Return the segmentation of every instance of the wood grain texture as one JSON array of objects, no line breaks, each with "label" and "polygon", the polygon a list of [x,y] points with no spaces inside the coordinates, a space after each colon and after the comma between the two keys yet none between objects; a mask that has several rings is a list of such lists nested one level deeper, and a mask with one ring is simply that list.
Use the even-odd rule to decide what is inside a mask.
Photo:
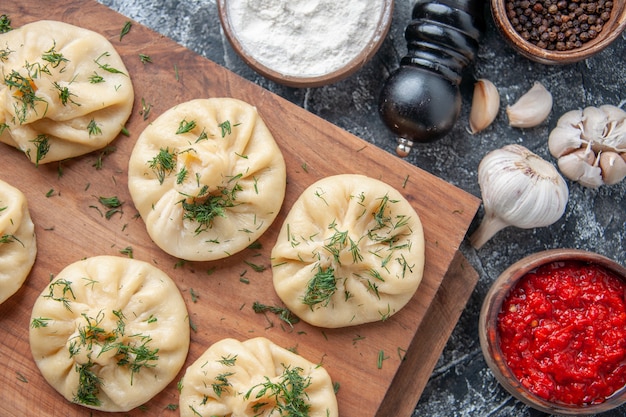
[{"label": "wood grain texture", "polygon": [[451,335],[454,325],[462,314],[465,303],[458,300],[468,300],[479,279],[478,273],[472,268],[461,253],[457,252],[444,279],[411,343],[404,360],[390,385],[390,389],[376,415],[377,417],[396,416],[411,416],[416,405],[407,399],[420,397],[442,351]]},{"label": "wood grain texture", "polygon": [[[37,169],[18,151],[0,143],[0,178],[18,187],[26,194],[36,228],[39,253],[34,267],[23,288],[0,307],[0,415],[84,416],[90,411],[65,401],[41,376],[31,356],[28,341],[30,311],[37,296],[41,293],[52,275],[81,258],[105,254],[124,256],[120,251],[132,247],[134,258],[154,263],[174,279],[182,293],[197,331],[192,331],[189,356],[182,372],[165,390],[145,405],[152,415],[177,415],[165,406],[178,403],[177,382],[187,366],[194,361],[213,343],[227,336],[242,339],[263,335],[281,346],[292,348],[309,360],[322,363],[340,386],[338,398],[341,417],[375,417],[388,398],[400,403],[403,414],[416,404],[420,393],[410,388],[402,397],[391,393],[409,386],[424,386],[431,372],[398,372],[410,365],[432,369],[452,328],[459,315],[447,314],[434,326],[422,327],[430,309],[480,203],[477,198],[381,150],[144,27],[134,22],[131,31],[120,41],[120,30],[129,19],[91,0],[60,0],[42,7],[37,0],[4,3],[0,12],[10,15],[14,28],[39,19],[53,19],[95,30],[110,40],[123,58],[135,87],[135,101],[132,115],[127,125],[130,137],[120,136],[113,143],[117,150],[104,158],[102,170],[94,167],[99,151],[59,164],[41,165]],[[135,140],[149,122],[175,104],[199,97],[235,97],[256,106],[275,138],[286,160],[288,184],[284,205],[274,225],[259,239],[262,249],[249,249],[221,261],[182,263],[158,249],[148,237],[142,220],[138,218],[127,189],[127,163]],[[273,316],[254,313],[251,307],[255,300],[268,305],[281,305],[272,285],[269,254],[286,213],[303,190],[318,179],[338,173],[361,173],[381,180],[400,190],[421,216],[426,240],[426,262],[424,279],[409,305],[385,322],[338,329],[319,329],[300,322],[291,328]],[[463,309],[469,294],[444,291],[436,307],[457,311]],[[106,219],[98,202],[98,196],[117,196],[124,204],[122,213]],[[428,329],[420,337],[430,353],[416,361],[403,360],[403,352],[411,353],[413,339],[421,328]],[[141,117],[142,101],[153,105],[148,120]],[[146,410],[137,409],[118,415],[143,416]],[[152,64],[140,63],[139,53],[151,56]],[[255,272],[248,263],[265,266],[265,271]],[[474,283],[471,272],[460,282]],[[189,294],[192,289],[200,297],[194,302]],[[93,416],[113,416],[117,414],[93,412]],[[379,352],[386,358],[378,367]],[[455,283],[454,272],[449,278]]]}]

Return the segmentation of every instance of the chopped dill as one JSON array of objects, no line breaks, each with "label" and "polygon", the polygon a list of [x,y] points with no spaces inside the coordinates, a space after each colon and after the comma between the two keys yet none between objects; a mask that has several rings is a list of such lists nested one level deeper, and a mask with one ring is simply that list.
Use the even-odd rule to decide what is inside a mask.
[{"label": "chopped dill", "polygon": [[96,84],[100,83],[105,82],[104,78],[95,72],[89,78],[89,82],[92,84]]},{"label": "chopped dill", "polygon": [[23,242],[20,241],[15,235],[11,234],[7,234],[0,236],[0,244],[6,244],[16,242],[20,243],[23,247],[24,246]]},{"label": "chopped dill", "polygon": [[57,68],[62,62],[69,62],[69,60],[63,56],[63,54],[55,51],[56,43],[55,41],[53,45],[47,52],[46,50],[42,56],[42,60],[49,62],[53,68]]},{"label": "chopped dill", "polygon": [[281,307],[275,306],[271,306],[265,305],[259,302],[255,301],[252,306],[253,311],[256,313],[261,313],[270,312],[277,315],[281,319],[292,327],[295,323],[299,322],[299,318],[292,313],[289,309]]},{"label": "chopped dill", "polygon": [[223,122],[218,124],[218,126],[221,130],[221,137],[223,138],[228,134],[229,136],[232,132],[232,128],[231,124],[229,120],[227,120]]},{"label": "chopped dill", "polygon": [[256,401],[252,406],[253,412],[259,415],[273,415],[276,410],[278,415],[282,416],[301,417],[308,417],[311,405],[308,401],[309,399],[306,389],[311,385],[311,376],[303,376],[304,370],[299,367],[292,368],[283,364],[284,368],[283,374],[276,380],[265,377],[265,381],[254,386],[244,395],[244,399],[248,400],[255,391],[254,399],[259,400],[264,398],[268,401]]},{"label": "chopped dill", "polygon": [[101,58],[110,56],[110,52],[104,52],[96,59],[94,61],[99,68],[107,72],[115,74],[119,74],[126,75],[126,74],[119,70],[110,66],[109,64],[104,64],[100,63]]},{"label": "chopped dill", "polygon": [[102,134],[102,131],[95,119],[91,119],[88,125],[87,124],[87,129],[89,133],[90,136],[94,135],[98,135]]},{"label": "chopped dill", "polygon": [[334,274],[334,270],[331,266],[325,269],[318,265],[318,269],[314,277],[308,282],[305,294],[303,298],[302,302],[312,308],[316,305],[321,303],[323,307],[327,306],[337,289],[336,282],[336,278]]},{"label": "chopped dill", "polygon": [[232,384],[228,381],[228,377],[235,374],[232,372],[225,372],[227,373],[218,374],[215,378],[215,382],[211,384],[213,390],[217,396],[217,397],[221,397],[222,393],[229,388]]},{"label": "chopped dill", "polygon": [[[176,155],[175,151],[170,151],[169,147],[164,149],[160,147],[159,153],[151,160],[147,162],[149,167],[153,170],[160,184],[163,184],[166,175],[170,174],[175,169],[176,165]],[[177,178],[177,183],[180,178],[180,174]],[[186,176],[186,168],[185,172],[184,176]]]},{"label": "chopped dill", "polygon": [[14,29],[11,26],[11,21],[8,15],[4,14],[3,13],[0,17],[0,33],[6,33]]},{"label": "chopped dill", "polygon": [[194,129],[196,126],[196,122],[192,120],[192,121],[187,122],[184,118],[179,124],[179,126],[176,132],[176,134],[182,134],[187,133]]},{"label": "chopped dill", "polygon": [[130,21],[126,21],[120,32],[120,36],[119,40],[121,41],[123,37],[129,33],[130,31],[132,26],[132,22]]},{"label": "chopped dill", "polygon": [[244,260],[244,264],[245,263],[249,266],[256,272],[262,272],[266,270],[266,267],[263,265],[258,265],[253,263],[246,260]]},{"label": "chopped dill", "polygon": [[133,249],[131,246],[127,246],[126,248],[120,250],[119,252],[124,255],[126,255],[128,258],[133,259],[134,257],[133,253]]},{"label": "chopped dill", "polygon": [[196,197],[186,198],[181,201],[183,212],[183,220],[191,220],[199,223],[194,233],[198,234],[212,227],[213,221],[216,217],[226,217],[226,209],[231,208],[236,206],[236,193],[243,188],[237,182],[231,189],[225,188],[220,189],[218,194],[210,194],[208,191],[208,186],[204,185]]},{"label": "chopped dill", "polygon": [[152,108],[152,104],[146,102],[144,98],[142,96],[141,103],[141,109],[139,112],[145,122],[147,120],[150,114]]},{"label": "chopped dill", "polygon": [[48,325],[48,321],[53,320],[50,318],[40,317],[36,317],[32,319],[31,324],[31,328],[38,328],[47,327]]},{"label": "chopped dill", "polygon": [[230,353],[228,356],[224,357],[221,358],[218,362],[226,366],[234,366],[236,362],[237,358],[237,355],[231,356],[230,357]]},{"label": "chopped dill", "polygon": [[122,213],[122,208],[123,202],[121,202],[117,196],[107,197],[99,196],[98,200],[107,210],[104,217],[108,220],[116,213]]},{"label": "chopped dill", "polygon": [[100,390],[101,380],[91,369],[95,364],[90,361],[82,365],[76,364],[76,370],[79,375],[78,389],[73,399],[73,402],[89,406],[100,406],[101,402],[98,396]]},{"label": "chopped dill", "polygon": [[377,364],[377,368],[380,369],[382,369],[384,359],[385,360],[390,358],[387,356],[385,356],[385,354],[383,350],[380,350],[378,354]]},{"label": "chopped dill", "polygon": [[61,302],[67,310],[71,311],[70,304],[70,299],[67,297],[70,296],[75,300],[76,298],[74,294],[73,290],[71,286],[73,283],[64,279],[60,279],[51,283],[48,288],[49,292],[42,297],[49,298],[55,301]]},{"label": "chopped dill", "polygon": [[20,105],[15,104],[15,113],[20,123],[25,123],[29,109],[35,111],[37,102],[45,102],[47,111],[47,103],[43,98],[36,96],[37,87],[30,72],[28,77],[24,76],[15,70],[12,70],[9,74],[4,77],[4,82],[10,90],[16,90],[13,94],[13,96],[20,101]]},{"label": "chopped dill", "polygon": [[152,60],[150,56],[143,54],[140,53],[139,55],[140,61],[144,64],[148,63],[152,63]]},{"label": "chopped dill", "polygon": [[[34,139],[29,142],[34,143],[36,151],[35,158],[35,164],[38,168],[40,162],[45,158],[50,149],[49,137],[44,134],[40,134]],[[31,158],[30,152],[30,148],[26,152],[28,157]]]},{"label": "chopped dill", "polygon": [[68,102],[78,106],[82,106],[71,98],[72,96],[76,97],[77,96],[69,91],[69,87],[65,86],[66,87],[61,87],[56,80],[53,84],[53,85],[59,92],[59,100],[61,101],[62,105],[66,106]]}]

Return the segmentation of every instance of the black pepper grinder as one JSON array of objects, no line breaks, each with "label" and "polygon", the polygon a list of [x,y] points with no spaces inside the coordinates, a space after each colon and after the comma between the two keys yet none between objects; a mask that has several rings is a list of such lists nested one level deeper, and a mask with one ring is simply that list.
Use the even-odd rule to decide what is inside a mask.
[{"label": "black pepper grinder", "polygon": [[413,8],[411,21],[405,30],[408,52],[402,59],[399,68],[388,77],[381,93],[379,103],[379,113],[386,126],[399,137],[396,152],[401,157],[407,156],[415,142],[430,142],[442,137],[450,131],[458,118],[461,106],[461,99],[459,87],[464,69],[473,62],[478,49],[480,37],[484,31],[483,8],[483,0],[418,0]]}]

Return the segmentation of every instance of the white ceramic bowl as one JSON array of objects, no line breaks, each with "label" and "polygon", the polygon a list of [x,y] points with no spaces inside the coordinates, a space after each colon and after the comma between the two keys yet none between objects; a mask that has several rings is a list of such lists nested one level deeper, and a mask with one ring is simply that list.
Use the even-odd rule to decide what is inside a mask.
[{"label": "white ceramic bowl", "polygon": [[[230,15],[229,0],[218,0],[217,4],[221,23],[225,34],[233,48],[244,61],[257,72],[269,79],[281,84],[297,88],[316,87],[331,84],[346,78],[354,73],[373,57],[380,47],[388,32],[392,20],[393,0],[382,0],[382,6],[380,15],[372,15],[370,19],[376,19],[373,23],[373,30],[369,37],[367,42],[363,44],[356,56],[326,72],[317,74],[287,74],[281,71],[277,66],[273,67],[266,62],[261,62],[259,52],[253,48],[247,46],[233,24],[233,19]],[[302,62],[302,68],[306,68],[306,62]],[[264,34],[259,32],[259,37],[263,38]]]}]

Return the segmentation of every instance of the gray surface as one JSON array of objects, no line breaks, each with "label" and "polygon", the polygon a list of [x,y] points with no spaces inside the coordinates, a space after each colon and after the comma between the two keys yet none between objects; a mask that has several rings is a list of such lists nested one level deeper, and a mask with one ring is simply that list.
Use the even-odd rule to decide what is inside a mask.
[{"label": "gray surface", "polygon": [[[412,163],[475,195],[480,196],[475,172],[485,153],[509,143],[521,144],[554,163],[547,149],[547,137],[560,115],[571,109],[608,104],[624,107],[626,103],[626,37],[623,33],[607,50],[584,62],[560,67],[552,67],[534,63],[514,53],[494,29],[488,10],[486,12],[488,27],[475,65],[463,85],[463,110],[457,125],[450,135],[435,143],[417,147],[408,159]],[[474,251],[465,241],[461,250],[480,274],[480,281],[451,337],[415,410],[414,416],[544,416],[514,400],[501,388],[485,365],[478,341],[477,322],[481,303],[491,283],[509,265],[527,255],[548,248],[573,247],[598,252],[626,265],[626,180],[618,185],[591,190],[569,182],[570,200],[565,214],[559,222],[547,228],[524,230],[509,228],[499,233],[479,251]],[[378,92],[390,71],[396,68],[407,48],[402,33],[411,16],[412,0],[396,0],[391,31],[375,58],[349,79],[326,87],[299,90],[278,85],[260,76],[245,65],[228,44],[221,29],[214,0],[98,0],[104,4],[178,42],[196,52],[391,153],[395,153],[395,140],[377,116]],[[537,128],[522,130],[508,127],[504,109],[532,86],[534,81],[541,81],[554,95],[554,109],[547,122]],[[471,89],[474,78],[486,78],[495,83],[501,93],[502,107],[495,124],[482,133],[472,137],[467,131]],[[602,417],[626,415],[625,406]],[[474,229],[482,216],[481,208],[470,230]]]}]

